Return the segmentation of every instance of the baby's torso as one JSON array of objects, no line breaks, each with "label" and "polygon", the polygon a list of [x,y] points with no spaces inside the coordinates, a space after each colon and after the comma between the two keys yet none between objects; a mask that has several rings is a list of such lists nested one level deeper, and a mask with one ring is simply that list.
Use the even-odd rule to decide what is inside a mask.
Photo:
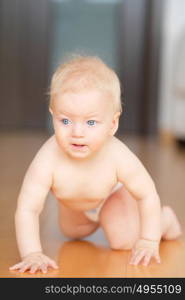
[{"label": "baby's torso", "polygon": [[52,191],[56,198],[60,201],[66,206],[72,209],[79,210],[89,210],[96,207],[109,196],[112,190],[117,182],[116,170],[116,166],[112,155],[109,151],[103,158],[98,160],[92,164],[83,165],[70,163],[62,159],[63,158],[58,159],[54,172],[53,176],[53,180]]}]

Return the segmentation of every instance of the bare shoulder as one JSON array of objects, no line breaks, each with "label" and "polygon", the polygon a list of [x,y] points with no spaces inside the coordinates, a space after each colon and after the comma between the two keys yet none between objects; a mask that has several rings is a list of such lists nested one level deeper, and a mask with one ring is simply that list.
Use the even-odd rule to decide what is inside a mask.
[{"label": "bare shoulder", "polygon": [[40,148],[36,154],[33,160],[35,162],[39,162],[40,165],[44,165],[43,164],[48,166],[53,164],[56,159],[57,154],[57,150],[58,150],[55,138],[55,136],[53,135],[44,142],[44,143]]},{"label": "bare shoulder", "polygon": [[126,144],[122,141],[116,137],[113,137],[112,141],[111,142],[112,151],[113,153],[116,157],[116,158],[120,158],[121,155],[122,159],[124,159],[124,156],[127,156],[132,153],[132,152]]},{"label": "bare shoulder", "polygon": [[119,139],[115,137],[114,137],[112,141],[112,145],[113,149],[112,151],[113,155],[113,158],[117,166],[118,170],[124,167],[124,170],[129,170],[132,168],[138,167],[141,166],[141,163],[137,156],[135,154],[124,142]]},{"label": "bare shoulder", "polygon": [[51,187],[52,181],[53,171],[56,164],[55,161],[56,154],[55,156],[56,150],[55,139],[53,136],[46,140],[45,142],[40,148],[35,155],[26,172],[24,180],[24,184],[29,185],[35,183],[37,187],[38,186],[38,182],[42,187],[49,189],[50,185]]},{"label": "bare shoulder", "polygon": [[44,153],[51,154],[49,153],[53,154],[53,151],[54,153],[57,149],[56,140],[54,135],[53,135],[47,139],[41,147],[39,151],[43,153],[44,155]]},{"label": "bare shoulder", "polygon": [[[114,150],[116,165],[116,169],[118,181],[122,182],[130,192],[136,196],[136,198],[140,198],[144,197],[147,193],[151,193],[155,190],[155,186],[153,181],[150,175],[146,169],[143,164],[133,151],[131,151],[127,145],[123,142],[116,138],[114,141],[115,146],[115,152]],[[145,189],[142,188],[145,187]]]}]

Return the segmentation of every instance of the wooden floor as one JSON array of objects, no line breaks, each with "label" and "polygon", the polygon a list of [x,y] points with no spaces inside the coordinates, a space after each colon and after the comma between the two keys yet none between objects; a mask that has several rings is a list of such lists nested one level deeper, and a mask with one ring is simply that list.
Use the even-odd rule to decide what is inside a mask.
[{"label": "wooden floor", "polygon": [[[57,220],[57,202],[50,194],[47,199],[45,207],[40,219],[41,229],[41,238],[44,250],[46,254],[56,260],[59,265],[58,271],[51,270],[45,275],[38,273],[32,276],[28,273],[20,274],[14,271],[10,272],[7,268],[19,261],[19,256],[16,244],[14,224],[14,214],[16,206],[17,196],[22,182],[23,176],[27,168],[33,157],[39,148],[48,137],[45,133],[25,132],[6,132],[0,133],[0,171],[0,248],[1,257],[0,268],[0,277],[185,277],[185,240],[184,233],[180,240],[174,241],[166,241],[161,243],[160,251],[162,262],[160,265],[153,262],[148,267],[140,266],[132,266],[128,264],[130,256],[130,251],[118,251],[109,249],[108,244],[101,229],[86,239],[78,241],[69,240],[60,234],[58,227]],[[134,151],[143,162],[153,177],[160,195],[162,204],[169,204],[175,209],[184,230],[185,228],[185,150],[179,149],[173,144],[166,144],[154,139],[148,139],[141,137],[124,137],[124,140],[133,152]]]}]

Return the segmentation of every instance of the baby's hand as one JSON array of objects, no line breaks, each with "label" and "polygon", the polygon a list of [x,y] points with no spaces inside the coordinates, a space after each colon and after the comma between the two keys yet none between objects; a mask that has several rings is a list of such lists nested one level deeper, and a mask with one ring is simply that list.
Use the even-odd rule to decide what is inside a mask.
[{"label": "baby's hand", "polygon": [[35,252],[29,254],[22,259],[22,262],[18,263],[8,269],[11,270],[17,270],[20,272],[24,272],[28,270],[30,270],[30,273],[35,273],[36,271],[40,271],[46,274],[48,267],[53,267],[51,268],[57,269],[58,267],[54,260],[51,259],[45,255],[41,252]]},{"label": "baby's hand", "polygon": [[139,240],[138,240],[132,250],[132,256],[130,262],[130,264],[136,265],[141,262],[142,259],[143,261],[143,265],[147,266],[153,256],[157,262],[158,263],[160,263],[159,246],[159,242],[145,239],[141,239]]}]

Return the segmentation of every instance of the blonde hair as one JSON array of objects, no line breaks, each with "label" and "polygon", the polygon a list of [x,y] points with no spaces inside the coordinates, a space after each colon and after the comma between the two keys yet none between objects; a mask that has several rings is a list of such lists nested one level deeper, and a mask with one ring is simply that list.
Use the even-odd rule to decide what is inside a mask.
[{"label": "blonde hair", "polygon": [[121,99],[121,92],[120,83],[118,77],[114,71],[110,68],[99,58],[95,56],[88,56],[75,55],[73,58],[63,64],[59,65],[52,77],[50,91],[50,105],[52,108],[53,101],[56,95],[63,93],[70,92],[78,92],[82,90],[93,89],[97,89],[101,91],[106,92],[111,95],[111,99],[115,102],[113,102],[116,111],[122,112]]}]

